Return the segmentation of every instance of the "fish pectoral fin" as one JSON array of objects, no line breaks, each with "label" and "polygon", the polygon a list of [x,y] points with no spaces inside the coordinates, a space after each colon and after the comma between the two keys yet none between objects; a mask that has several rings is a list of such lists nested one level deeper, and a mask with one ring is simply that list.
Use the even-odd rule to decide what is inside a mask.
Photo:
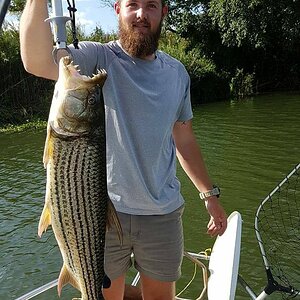
[{"label": "fish pectoral fin", "polygon": [[121,224],[118,217],[117,212],[111,200],[109,198],[107,208],[108,209],[107,214],[107,229],[109,229],[115,226],[117,231],[119,240],[121,245],[123,244],[123,234]]},{"label": "fish pectoral fin", "polygon": [[38,227],[38,234],[40,238],[44,232],[46,231],[49,225],[51,225],[51,211],[49,202],[46,201],[41,215]]},{"label": "fish pectoral fin", "polygon": [[65,265],[63,265],[58,280],[58,284],[57,288],[59,297],[61,294],[62,288],[69,283],[75,288],[79,290],[79,291],[81,290],[79,285],[75,278],[74,277],[69,271]]},{"label": "fish pectoral fin", "polygon": [[44,168],[46,168],[49,161],[52,155],[53,149],[53,145],[51,137],[52,137],[52,129],[50,125],[50,123],[48,120],[47,131],[46,139],[45,143],[43,156],[43,160]]}]

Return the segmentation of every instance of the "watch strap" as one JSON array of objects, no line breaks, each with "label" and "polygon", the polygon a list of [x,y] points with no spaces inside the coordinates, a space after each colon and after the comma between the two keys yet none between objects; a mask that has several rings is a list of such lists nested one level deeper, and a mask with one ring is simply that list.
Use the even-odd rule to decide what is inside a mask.
[{"label": "watch strap", "polygon": [[214,186],[212,190],[209,190],[205,192],[200,192],[199,195],[200,199],[204,200],[212,196],[217,196],[218,198],[220,194],[220,190],[219,187],[215,186]]}]

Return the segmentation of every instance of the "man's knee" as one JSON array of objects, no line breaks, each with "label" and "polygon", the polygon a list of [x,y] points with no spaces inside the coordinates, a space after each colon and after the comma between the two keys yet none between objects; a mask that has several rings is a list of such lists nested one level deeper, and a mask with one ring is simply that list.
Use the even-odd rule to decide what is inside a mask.
[{"label": "man's knee", "polygon": [[162,300],[160,299],[169,300],[174,300],[175,298],[175,282],[170,282],[160,281],[149,277],[143,274],[141,274],[141,283],[143,298],[145,300]]}]

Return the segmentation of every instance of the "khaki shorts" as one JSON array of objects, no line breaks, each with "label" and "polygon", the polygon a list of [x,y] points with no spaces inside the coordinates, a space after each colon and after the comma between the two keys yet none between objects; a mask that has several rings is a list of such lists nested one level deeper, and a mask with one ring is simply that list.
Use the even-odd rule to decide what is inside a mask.
[{"label": "khaki shorts", "polygon": [[123,243],[121,247],[117,234],[114,228],[108,231],[106,235],[105,266],[105,271],[108,277],[113,280],[126,273],[132,264],[132,260],[131,253],[135,254],[133,259],[135,268],[140,272],[151,278],[158,280],[171,282],[179,279],[181,274],[181,264],[183,256],[183,240],[182,217],[184,207],[182,206],[173,212],[165,215],[141,216],[118,213],[123,232]]}]

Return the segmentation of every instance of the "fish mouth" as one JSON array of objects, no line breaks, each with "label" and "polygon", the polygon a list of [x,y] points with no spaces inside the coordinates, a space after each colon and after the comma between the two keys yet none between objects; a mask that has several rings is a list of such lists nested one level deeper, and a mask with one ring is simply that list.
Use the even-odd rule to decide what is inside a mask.
[{"label": "fish mouth", "polygon": [[93,86],[98,85],[102,88],[107,78],[107,72],[103,69],[97,70],[97,74],[93,74],[92,76],[81,75],[80,70],[78,65],[74,65],[72,60],[70,56],[66,56],[61,58],[61,63],[60,65],[61,71],[66,79],[69,79],[68,82],[72,82],[71,86],[68,88],[74,89],[81,88],[85,86]]}]

